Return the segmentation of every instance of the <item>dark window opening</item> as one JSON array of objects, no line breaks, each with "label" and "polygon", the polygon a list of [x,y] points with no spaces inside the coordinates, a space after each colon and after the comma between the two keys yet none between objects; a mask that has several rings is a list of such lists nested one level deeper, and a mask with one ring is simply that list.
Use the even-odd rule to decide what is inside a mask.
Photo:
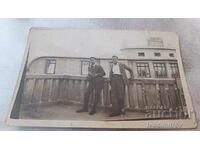
[{"label": "dark window opening", "polygon": [[171,74],[172,78],[179,78],[180,77],[179,73],[178,64],[176,63],[170,63],[171,71],[172,73]]},{"label": "dark window opening", "polygon": [[174,54],[173,53],[169,53],[170,58],[171,57],[174,57]]},{"label": "dark window opening", "polygon": [[90,61],[88,60],[84,60],[86,61],[81,61],[81,75],[88,75],[88,68],[90,64]]},{"label": "dark window opening", "polygon": [[154,63],[153,66],[154,64],[155,77],[158,78],[166,78],[167,76],[166,67],[165,63]]},{"label": "dark window opening", "polygon": [[157,52],[156,53],[155,51],[154,56],[161,56],[161,54]]},{"label": "dark window opening", "polygon": [[137,68],[138,76],[141,77],[151,77],[150,73],[149,64],[147,63],[137,63]]},{"label": "dark window opening", "polygon": [[55,74],[56,64],[56,60],[54,59],[47,59],[46,63],[45,72],[47,74]]},{"label": "dark window opening", "polygon": [[144,52],[140,52],[139,51],[138,56],[145,56]]}]

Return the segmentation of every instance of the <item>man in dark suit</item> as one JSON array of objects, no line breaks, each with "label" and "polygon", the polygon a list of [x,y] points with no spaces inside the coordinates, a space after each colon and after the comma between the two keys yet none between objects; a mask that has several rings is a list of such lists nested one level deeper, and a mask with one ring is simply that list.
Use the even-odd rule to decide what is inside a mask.
[{"label": "man in dark suit", "polygon": [[89,113],[91,115],[95,114],[96,112],[96,107],[98,103],[100,100],[100,95],[104,85],[104,81],[103,76],[105,76],[105,72],[101,66],[96,63],[96,59],[95,57],[91,57],[90,60],[90,64],[88,68],[88,74],[87,78],[89,82],[89,84],[86,92],[84,96],[84,102],[83,106],[79,111],[78,109],[77,113],[84,112],[88,112],[88,106],[90,93],[91,95],[94,90],[95,90],[95,99],[93,103],[93,106]]},{"label": "man in dark suit", "polygon": [[125,92],[125,85],[128,85],[128,80],[125,69],[126,71],[127,69],[130,73],[131,78],[133,78],[133,71],[129,67],[124,64],[118,62],[118,58],[117,56],[113,56],[112,59],[113,62],[111,66],[110,75],[109,73],[111,88],[111,92],[112,108],[113,110],[111,114],[110,113],[110,117],[112,117],[120,115],[123,113],[124,102]]}]

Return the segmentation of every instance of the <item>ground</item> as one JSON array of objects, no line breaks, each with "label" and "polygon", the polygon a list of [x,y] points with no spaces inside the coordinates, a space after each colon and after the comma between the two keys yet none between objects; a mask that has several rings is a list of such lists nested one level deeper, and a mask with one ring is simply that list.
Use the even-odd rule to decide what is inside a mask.
[{"label": "ground", "polygon": [[25,107],[21,108],[20,114],[20,118],[23,119],[32,119],[51,120],[115,120],[134,119],[142,119],[146,118],[146,113],[142,112],[126,112],[126,114],[122,116],[113,117],[109,117],[110,112],[108,111],[105,112],[105,110],[101,108],[98,108],[96,114],[92,115],[89,115],[88,112],[80,113],[76,113],[76,110],[80,109],[82,107],[78,105],[70,105],[58,104],[54,104],[52,105],[45,105],[29,107]]}]

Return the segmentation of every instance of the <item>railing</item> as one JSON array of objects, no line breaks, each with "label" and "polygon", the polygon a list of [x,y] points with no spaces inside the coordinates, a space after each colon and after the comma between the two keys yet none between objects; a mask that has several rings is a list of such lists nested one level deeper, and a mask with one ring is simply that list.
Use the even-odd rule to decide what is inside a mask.
[{"label": "railing", "polygon": [[[85,77],[81,77],[62,75],[26,75],[25,82],[22,104],[32,104],[55,103],[60,102],[73,103],[77,103],[82,104],[84,95],[88,84],[88,82]],[[184,104],[184,97],[181,93],[182,89],[179,89],[177,85],[175,80],[147,79],[135,79],[129,81],[129,86],[126,87],[125,98],[125,107],[129,109],[147,110],[162,109],[171,109],[182,108]],[[110,87],[108,79],[105,78],[104,87],[101,93],[101,100],[99,106],[106,108],[111,106],[110,91]],[[94,93],[93,93],[90,99],[94,98]]]}]

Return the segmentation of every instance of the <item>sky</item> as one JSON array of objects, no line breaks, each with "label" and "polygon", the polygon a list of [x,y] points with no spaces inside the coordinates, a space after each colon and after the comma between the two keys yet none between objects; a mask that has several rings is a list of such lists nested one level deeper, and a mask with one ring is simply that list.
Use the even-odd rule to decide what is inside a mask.
[{"label": "sky", "polygon": [[52,56],[75,57],[90,57],[92,56],[102,58],[109,58],[114,55],[118,55],[120,57],[124,57],[120,49],[129,48],[141,48],[148,47],[147,42],[148,38],[153,37],[159,37],[163,39],[165,48],[176,48],[178,42],[176,34],[168,32],[158,32],[126,30],[118,30],[90,29],[66,29],[62,28],[58,29],[38,28],[32,28],[30,31],[29,41],[30,43],[29,58],[28,62],[30,62],[36,58],[43,56]]}]

